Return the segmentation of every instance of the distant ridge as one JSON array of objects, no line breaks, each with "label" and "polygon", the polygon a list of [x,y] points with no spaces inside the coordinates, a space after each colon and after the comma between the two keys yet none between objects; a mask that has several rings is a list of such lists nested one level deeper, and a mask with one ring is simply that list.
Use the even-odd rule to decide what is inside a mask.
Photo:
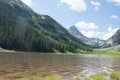
[{"label": "distant ridge", "polygon": [[104,41],[105,40],[101,40],[96,38],[88,38],[81,33],[75,26],[71,26],[69,29],[69,32],[74,36],[84,42],[84,43],[93,47],[96,48],[100,47],[100,46]]},{"label": "distant ridge", "polygon": [[120,44],[120,28],[114,35],[107,40],[105,42],[102,46],[104,48],[115,46]]}]

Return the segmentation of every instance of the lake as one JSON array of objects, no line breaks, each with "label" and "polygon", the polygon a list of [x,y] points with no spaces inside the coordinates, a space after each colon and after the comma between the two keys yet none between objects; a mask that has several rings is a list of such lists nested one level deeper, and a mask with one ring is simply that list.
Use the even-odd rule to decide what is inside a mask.
[{"label": "lake", "polygon": [[43,75],[41,76],[45,76],[53,74],[58,74],[64,77],[65,78],[69,78],[74,77],[80,74],[81,73],[83,73],[89,76],[89,75],[94,74],[105,71],[105,72],[120,71],[120,57],[112,56],[107,56],[83,55],[66,55],[47,53],[22,53],[16,52],[18,53],[0,53],[0,77],[4,78],[6,80],[14,80],[14,78],[26,76],[29,77],[31,77],[31,75],[36,75],[38,73]]}]

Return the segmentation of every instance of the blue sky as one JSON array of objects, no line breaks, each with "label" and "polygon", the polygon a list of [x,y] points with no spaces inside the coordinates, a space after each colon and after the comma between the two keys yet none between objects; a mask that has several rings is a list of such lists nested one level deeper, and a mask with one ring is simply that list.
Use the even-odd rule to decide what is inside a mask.
[{"label": "blue sky", "polygon": [[63,25],[63,27],[67,28],[67,29],[71,26],[75,25],[78,29],[80,31],[86,36],[91,38],[93,37],[103,39],[107,39],[113,35],[120,27],[120,0],[21,0],[24,2],[29,6],[36,12],[40,14],[45,14],[50,16],[56,20],[58,22]]}]

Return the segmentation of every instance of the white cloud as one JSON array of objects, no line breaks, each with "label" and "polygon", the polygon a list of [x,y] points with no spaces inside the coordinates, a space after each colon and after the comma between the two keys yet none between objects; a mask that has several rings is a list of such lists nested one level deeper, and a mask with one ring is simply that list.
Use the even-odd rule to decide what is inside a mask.
[{"label": "white cloud", "polygon": [[120,0],[106,0],[109,2],[115,3],[117,7],[119,4],[120,6]]},{"label": "white cloud", "polygon": [[91,31],[82,31],[80,32],[86,36],[86,37],[91,38],[102,38],[103,33],[98,31],[94,31],[90,30]]},{"label": "white cloud", "polygon": [[104,32],[98,31],[99,27],[94,23],[89,23],[84,21],[80,21],[76,23],[75,26],[79,31],[87,37],[90,38],[99,38],[105,40],[106,40],[112,36],[119,28],[116,28],[108,27],[106,31]]},{"label": "white cloud", "polygon": [[101,32],[93,30],[85,31],[86,30],[81,30],[79,31],[87,37],[90,38],[99,38],[105,40],[106,40],[112,36],[114,33],[115,35],[115,32],[120,28],[116,28],[108,27],[106,31],[107,32]]},{"label": "white cloud", "polygon": [[82,30],[80,29],[85,30],[94,30],[98,28],[98,26],[94,23],[89,23],[84,21],[80,21],[75,24],[75,25],[78,29]]},{"label": "white cloud", "polygon": [[91,1],[91,4],[95,6],[101,6],[101,4],[102,3],[98,2]]},{"label": "white cloud", "polygon": [[100,2],[91,1],[91,4],[96,7],[95,8],[96,11],[100,9],[98,8],[102,5],[101,4]]},{"label": "white cloud", "polygon": [[108,27],[107,31],[108,32],[104,33],[103,38],[105,40],[111,37],[119,28],[115,28],[113,29],[112,27]]},{"label": "white cloud", "polygon": [[116,15],[111,15],[110,18],[114,19],[118,19],[120,18]]},{"label": "white cloud", "polygon": [[69,7],[70,5],[70,9],[80,12],[80,11],[84,11],[87,10],[87,6],[85,2],[85,0],[60,0],[61,3],[64,3],[68,5]]},{"label": "white cloud", "polygon": [[32,0],[20,0],[23,1],[26,5],[30,6],[32,4]]}]

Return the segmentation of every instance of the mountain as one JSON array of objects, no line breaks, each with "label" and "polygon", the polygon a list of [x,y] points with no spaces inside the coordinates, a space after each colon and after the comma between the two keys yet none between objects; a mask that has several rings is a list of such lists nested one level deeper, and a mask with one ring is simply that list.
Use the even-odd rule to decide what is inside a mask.
[{"label": "mountain", "polygon": [[84,42],[84,43],[93,47],[99,47],[104,41],[105,40],[101,40],[96,38],[88,38],[81,33],[75,26],[71,26],[73,27],[70,27],[68,31],[74,36]]},{"label": "mountain", "polygon": [[115,46],[120,44],[120,28],[114,35],[107,40],[105,42],[102,46],[102,48],[105,48]]},{"label": "mountain", "polygon": [[71,26],[68,31],[71,32],[69,33],[76,37],[80,39],[81,41],[85,40],[85,42],[88,38],[83,35],[75,26]]},{"label": "mountain", "polygon": [[87,51],[91,51],[92,49],[87,46],[78,39],[74,37],[61,25],[49,16],[47,15],[43,15],[35,13],[31,8],[27,6],[20,0],[0,0],[0,47],[6,49],[20,51],[25,51],[42,52],[52,52],[57,50],[61,52],[69,51],[72,52],[77,52],[81,50]]}]

